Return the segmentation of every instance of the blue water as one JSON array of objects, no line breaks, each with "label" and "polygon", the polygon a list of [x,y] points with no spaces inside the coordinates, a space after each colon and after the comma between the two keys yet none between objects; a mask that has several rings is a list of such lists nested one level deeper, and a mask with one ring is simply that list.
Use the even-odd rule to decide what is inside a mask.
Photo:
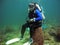
[{"label": "blue water", "polygon": [[24,24],[26,19],[25,18],[27,17],[28,13],[28,4],[31,2],[36,2],[40,4],[43,8],[45,16],[46,16],[45,23],[52,24],[54,24],[59,25],[60,21],[60,0],[39,0],[41,1],[37,0],[0,0],[0,25],[4,26],[2,25],[6,26],[4,25],[20,25]]}]

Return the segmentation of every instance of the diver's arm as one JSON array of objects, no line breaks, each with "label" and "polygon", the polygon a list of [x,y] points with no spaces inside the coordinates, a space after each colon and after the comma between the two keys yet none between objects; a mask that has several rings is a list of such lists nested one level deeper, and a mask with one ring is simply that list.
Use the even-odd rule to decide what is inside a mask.
[{"label": "diver's arm", "polygon": [[35,13],[36,13],[38,17],[34,19],[36,20],[35,21],[43,20],[42,19],[42,15],[39,10],[36,10]]},{"label": "diver's arm", "polygon": [[41,20],[42,20],[42,15],[39,10],[35,10],[34,14],[35,13],[36,13],[38,17],[37,18],[33,18],[28,21],[30,22],[35,22]]}]

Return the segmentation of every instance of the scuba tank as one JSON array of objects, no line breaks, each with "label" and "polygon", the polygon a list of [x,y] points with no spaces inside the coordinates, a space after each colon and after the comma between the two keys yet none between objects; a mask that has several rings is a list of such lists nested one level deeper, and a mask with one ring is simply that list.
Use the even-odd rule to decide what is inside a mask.
[{"label": "scuba tank", "polygon": [[45,17],[40,6],[36,3],[37,4],[35,4],[37,9],[39,9],[39,10],[42,14],[43,19],[44,21]]}]

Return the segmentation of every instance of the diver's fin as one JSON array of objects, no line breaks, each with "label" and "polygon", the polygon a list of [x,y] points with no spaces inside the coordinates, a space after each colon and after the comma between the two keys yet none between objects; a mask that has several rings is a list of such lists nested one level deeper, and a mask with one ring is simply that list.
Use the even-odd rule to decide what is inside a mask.
[{"label": "diver's fin", "polygon": [[7,41],[6,44],[7,45],[11,44],[20,40],[20,38],[14,38],[12,39]]}]

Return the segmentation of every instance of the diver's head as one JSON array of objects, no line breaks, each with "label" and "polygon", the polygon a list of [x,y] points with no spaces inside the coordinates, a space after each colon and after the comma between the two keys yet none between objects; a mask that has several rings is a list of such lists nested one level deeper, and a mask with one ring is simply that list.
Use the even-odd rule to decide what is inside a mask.
[{"label": "diver's head", "polygon": [[29,10],[31,11],[35,9],[39,9],[41,12],[41,8],[38,3],[34,2],[30,2],[32,3],[29,3]]},{"label": "diver's head", "polygon": [[31,2],[30,4],[29,2],[29,10],[32,11],[35,9],[35,3]]}]

